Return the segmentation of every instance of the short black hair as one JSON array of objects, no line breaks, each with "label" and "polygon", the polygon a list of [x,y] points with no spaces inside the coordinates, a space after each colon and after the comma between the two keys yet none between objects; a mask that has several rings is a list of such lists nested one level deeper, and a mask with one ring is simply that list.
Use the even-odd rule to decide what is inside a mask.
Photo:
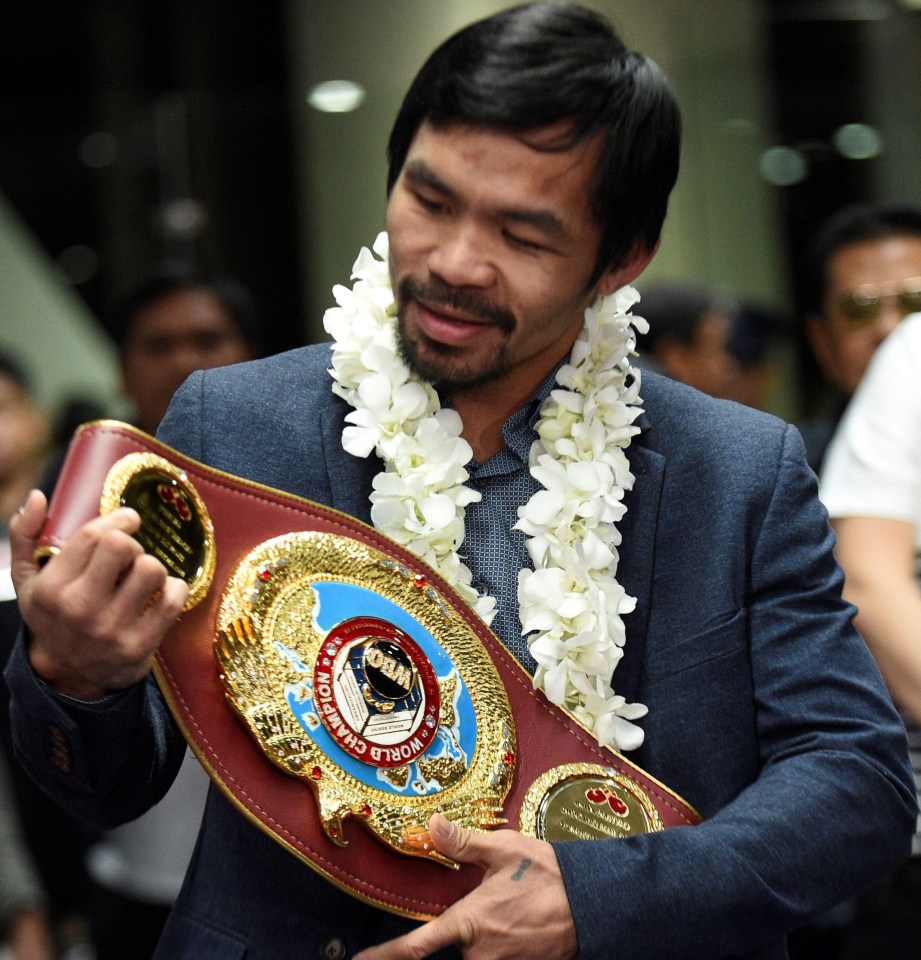
[{"label": "short black hair", "polygon": [[731,316],[734,311],[728,299],[703,284],[681,280],[660,279],[651,282],[641,290],[640,302],[633,311],[649,323],[649,331],[637,337],[637,350],[642,354],[652,355],[658,341],[677,341],[686,345],[693,345],[702,317],[711,312],[719,312]]},{"label": "short black hair", "polygon": [[635,250],[652,251],[659,239],[671,191],[677,179],[681,134],[680,112],[665,74],[646,56],[629,50],[604,17],[588,9],[568,2],[539,2],[513,7],[464,28],[440,45],[423,65],[405,96],[388,142],[388,196],[398,178],[415,135],[425,121],[437,128],[465,122],[523,134],[564,121],[571,122],[571,132],[550,149],[566,150],[599,134],[604,147],[593,191],[593,213],[603,233],[592,283],[609,267],[622,265]]},{"label": "short black hair", "polygon": [[171,261],[160,264],[139,280],[116,304],[109,314],[108,328],[120,349],[124,349],[139,314],[148,307],[174,292],[188,290],[204,290],[214,295],[226,310],[238,332],[249,343],[258,346],[261,339],[253,296],[245,285],[232,277],[205,271],[185,262]]},{"label": "short black hair", "polygon": [[817,314],[822,312],[827,291],[828,265],[836,253],[844,248],[866,241],[898,236],[921,236],[921,207],[905,203],[854,203],[844,207],[821,223],[811,238],[806,250],[807,298],[806,309]]},{"label": "short black hair", "polygon": [[17,359],[6,353],[0,352],[0,375],[7,378],[15,383],[17,387],[25,393],[30,394],[32,390],[32,384],[29,375],[24,367]]}]

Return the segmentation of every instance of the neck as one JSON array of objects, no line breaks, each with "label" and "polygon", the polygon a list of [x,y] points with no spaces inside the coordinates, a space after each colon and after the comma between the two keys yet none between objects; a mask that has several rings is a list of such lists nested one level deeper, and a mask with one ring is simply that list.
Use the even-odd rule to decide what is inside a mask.
[{"label": "neck", "polygon": [[513,411],[500,410],[485,397],[471,396],[465,393],[452,395],[452,405],[463,421],[462,437],[470,444],[475,461],[482,463],[498,452],[504,444],[502,430],[506,421]]},{"label": "neck", "polygon": [[451,403],[463,422],[462,436],[471,446],[475,461],[482,463],[498,452],[504,445],[503,428],[508,418],[527,403],[552,368],[548,368],[524,381],[518,379],[513,382],[498,380],[470,388],[455,388],[451,393]]}]

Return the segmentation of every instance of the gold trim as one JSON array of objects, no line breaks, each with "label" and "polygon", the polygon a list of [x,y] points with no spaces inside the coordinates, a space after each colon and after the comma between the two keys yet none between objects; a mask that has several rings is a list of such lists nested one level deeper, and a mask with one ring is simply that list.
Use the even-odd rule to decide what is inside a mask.
[{"label": "gold trim", "polygon": [[412,920],[427,921],[434,919],[439,913],[409,910],[383,898],[376,898],[360,892],[323,867],[292,843],[273,831],[238,798],[201,746],[186,723],[168,682],[158,662],[154,661],[153,672],[163,696],[185,740],[190,746],[211,780],[224,796],[239,813],[254,826],[271,837],[286,850],[337,888],[369,905]]},{"label": "gold trim", "polygon": [[[520,830],[523,834],[545,840],[590,839],[627,836],[664,830],[664,826],[655,806],[642,786],[630,777],[614,768],[595,764],[576,763],[557,766],[545,772],[531,784],[522,802],[520,814]],[[608,799],[619,808],[616,813],[603,809]],[[599,795],[594,801],[579,797],[579,793]],[[598,813],[592,809],[597,803]]]},{"label": "gold trim", "polygon": [[[142,526],[136,537],[146,549],[163,562],[171,574],[181,576],[189,586],[189,595],[183,610],[188,611],[198,604],[207,594],[212,582],[216,565],[216,546],[214,528],[206,504],[186,472],[163,457],[153,453],[135,453],[123,456],[110,467],[103,484],[99,508],[101,516],[125,505],[135,507],[141,516]],[[158,519],[150,516],[139,506],[124,499],[132,483],[145,481],[167,483],[171,491],[177,488],[186,508],[191,504],[190,520],[197,535],[200,531],[202,545],[190,544],[180,529],[166,529],[165,522],[155,533],[148,528]],[[146,528],[151,535],[152,547],[139,538]],[[190,558],[194,565],[194,569],[183,569]],[[173,516],[173,524],[180,522]]]},{"label": "gold trim", "polygon": [[[258,546],[240,562],[224,590],[218,617],[215,650],[228,699],[269,761],[312,787],[325,833],[336,845],[347,846],[343,822],[353,817],[396,852],[457,866],[436,851],[427,832],[428,821],[436,811],[471,829],[484,831],[507,823],[500,815],[514,775],[517,742],[511,707],[498,671],[473,629],[421,578],[406,575],[383,552],[352,538],[322,532],[302,532],[279,537]],[[286,697],[293,688],[305,704],[305,719],[315,721],[315,670],[327,633],[316,623],[317,585],[326,582],[355,586],[384,598],[405,611],[434,638],[453,665],[448,674],[437,677],[443,703],[438,723],[443,747],[434,758],[424,754],[408,765],[390,767],[343,758],[333,736],[330,754],[295,714]],[[472,757],[460,750],[459,713],[454,704],[462,681],[470,698],[477,728]],[[373,786],[375,781],[388,783],[396,792]],[[352,774],[368,770],[364,779]]]}]

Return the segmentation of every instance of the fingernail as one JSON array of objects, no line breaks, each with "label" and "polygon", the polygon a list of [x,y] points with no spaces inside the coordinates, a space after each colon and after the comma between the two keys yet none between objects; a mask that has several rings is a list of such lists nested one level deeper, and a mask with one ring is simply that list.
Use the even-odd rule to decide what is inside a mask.
[{"label": "fingernail", "polygon": [[440,815],[435,815],[432,819],[430,826],[430,831],[438,838],[445,840],[450,840],[456,829],[455,823]]}]

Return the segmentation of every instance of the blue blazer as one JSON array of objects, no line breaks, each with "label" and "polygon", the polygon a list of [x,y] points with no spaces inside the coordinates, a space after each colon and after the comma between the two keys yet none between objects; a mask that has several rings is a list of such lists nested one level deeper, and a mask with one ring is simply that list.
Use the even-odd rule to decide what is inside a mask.
[{"label": "blue blazer", "polygon": [[[689,800],[705,817],[701,826],[628,839],[556,844],[584,958],[656,960],[786,956],[783,934],[886,872],[907,855],[917,809],[903,728],[840,593],[842,576],[832,556],[833,539],[796,431],[775,418],[710,398],[660,376],[643,373],[642,392],[647,412],[628,452],[637,483],[628,495],[619,578],[638,606],[626,619],[627,645],[617,672],[617,692],[648,705],[645,745],[630,758]],[[157,955],[162,960],[288,960],[292,957],[344,956],[405,931],[411,923],[366,906],[326,882],[247,822],[212,788],[194,859]],[[346,407],[330,391],[328,347],[318,346],[231,368],[195,374],[179,392],[159,432],[164,441],[213,466],[335,507],[369,522],[369,484],[379,465],[344,453],[340,438]],[[92,706],[65,702],[38,682],[19,647],[8,670],[19,755],[38,780],[72,810],[97,823],[111,824],[137,815],[164,793],[181,757],[182,742],[153,684],[141,684]]]}]

